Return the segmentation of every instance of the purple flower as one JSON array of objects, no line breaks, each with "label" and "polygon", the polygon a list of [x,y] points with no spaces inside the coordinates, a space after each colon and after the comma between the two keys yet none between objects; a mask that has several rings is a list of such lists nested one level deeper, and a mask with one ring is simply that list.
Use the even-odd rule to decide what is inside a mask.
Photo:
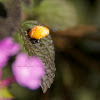
[{"label": "purple flower", "polygon": [[2,76],[2,70],[0,68],[0,80]]},{"label": "purple flower", "polygon": [[15,55],[17,52],[18,54],[18,52],[20,49],[20,47],[18,43],[15,43],[11,37],[6,37],[8,38],[4,38],[4,39],[0,41],[0,68],[3,68],[7,63],[9,59],[9,57]]},{"label": "purple flower", "polygon": [[7,55],[12,56],[16,54],[18,51],[19,53],[20,48],[20,45],[12,40],[14,39],[10,37],[6,37],[8,38],[4,38],[1,42],[0,40],[0,46],[1,50],[3,50]]},{"label": "purple flower", "polygon": [[1,48],[0,51],[0,68],[3,68],[7,63],[9,59],[9,57]]},{"label": "purple flower", "polygon": [[45,70],[43,62],[37,57],[36,56],[32,57],[30,57],[26,54],[25,53],[21,53],[19,54],[18,54],[15,61],[12,65],[12,70],[16,80],[20,85],[28,88],[34,90],[40,87],[41,83],[41,79],[45,74]]}]

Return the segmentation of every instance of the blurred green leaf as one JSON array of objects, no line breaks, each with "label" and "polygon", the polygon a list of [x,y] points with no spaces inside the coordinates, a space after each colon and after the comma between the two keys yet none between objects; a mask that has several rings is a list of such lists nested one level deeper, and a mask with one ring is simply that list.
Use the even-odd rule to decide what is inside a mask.
[{"label": "blurred green leaf", "polygon": [[44,24],[45,25],[50,26],[48,27],[53,28],[51,27],[59,29],[64,29],[76,26],[78,22],[78,18],[77,14],[76,9],[72,3],[71,2],[67,2],[63,0],[44,0],[40,3],[41,4],[34,9],[34,14],[36,15],[36,19],[40,20],[38,21]]},{"label": "blurred green leaf", "polygon": [[11,92],[14,96],[14,100],[40,100],[40,95],[39,97],[40,91],[41,90],[34,90],[36,91],[30,90],[28,89],[18,85],[19,84],[16,83],[12,84],[9,88],[10,94]]},{"label": "blurred green leaf", "polygon": [[30,0],[21,0],[28,6],[30,4]]},{"label": "blurred green leaf", "polygon": [[95,95],[96,94],[92,91],[88,89],[80,87],[81,88],[77,88],[74,94],[75,98],[74,96],[75,100],[96,100]]},{"label": "blurred green leaf", "polygon": [[1,89],[0,87],[0,100],[5,99],[9,99],[7,98],[11,99],[14,97],[11,95],[6,87],[2,87]]},{"label": "blurred green leaf", "polygon": [[72,3],[75,7],[78,15],[78,20],[79,24],[88,24],[90,20],[90,16],[91,18],[90,13],[90,7],[89,0],[66,0],[68,3],[68,1]]},{"label": "blurred green leaf", "polygon": [[94,6],[93,5],[93,10],[91,10],[91,15],[88,17],[91,17],[91,22],[93,25],[100,26],[100,0],[96,0],[96,2]]},{"label": "blurred green leaf", "polygon": [[33,19],[34,15],[34,1],[32,0],[30,0],[30,2],[27,7],[26,3],[22,2],[21,4],[22,8],[22,16],[23,14],[22,19],[24,20],[28,18],[29,19]]}]

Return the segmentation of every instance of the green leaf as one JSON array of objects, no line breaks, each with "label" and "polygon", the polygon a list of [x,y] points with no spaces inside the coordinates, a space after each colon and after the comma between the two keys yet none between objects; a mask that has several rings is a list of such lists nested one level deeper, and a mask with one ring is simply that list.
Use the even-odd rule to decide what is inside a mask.
[{"label": "green leaf", "polygon": [[53,79],[55,76],[55,69],[56,71],[55,67],[55,63],[54,62],[55,58],[55,54],[54,49],[53,42],[50,35],[47,36],[39,40],[39,42],[34,44],[30,41],[28,36],[24,34],[28,31],[26,30],[29,30],[34,27],[34,26],[39,25],[36,21],[27,21],[25,22],[24,22],[21,24],[19,33],[21,36],[24,43],[24,46],[26,50],[30,56],[37,56],[44,62],[46,71],[46,75],[42,78],[42,82],[41,86],[44,93],[46,92],[49,87],[50,89],[51,84],[53,83]]},{"label": "green leaf", "polygon": [[30,4],[30,0],[21,0],[28,6]]},{"label": "green leaf", "polygon": [[71,2],[67,1],[67,2],[63,0],[44,0],[40,3],[41,4],[34,9],[34,14],[38,17],[36,17],[39,22],[43,23],[45,25],[49,26],[50,28],[54,27],[55,29],[55,27],[60,30],[63,29],[64,29],[76,26],[78,24],[78,20],[76,8],[75,7]]},{"label": "green leaf", "polygon": [[[27,19],[33,19],[34,16],[33,15],[34,11],[33,13],[34,9],[34,1],[32,0],[23,0],[21,1],[25,1],[23,2],[21,4],[23,15],[23,19],[22,17],[23,20]],[[30,1],[29,2],[27,5],[25,2],[26,1]],[[25,16],[25,19],[24,18]]]},{"label": "green leaf", "polygon": [[1,89],[0,87],[0,100],[3,99],[9,99],[7,98],[11,99],[14,97],[11,95],[6,87],[2,87]]}]

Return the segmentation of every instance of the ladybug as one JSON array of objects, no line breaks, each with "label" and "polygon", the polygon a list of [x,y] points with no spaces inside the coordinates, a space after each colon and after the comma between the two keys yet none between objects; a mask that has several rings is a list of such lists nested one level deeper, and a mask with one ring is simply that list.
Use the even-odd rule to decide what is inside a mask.
[{"label": "ladybug", "polygon": [[38,25],[38,26],[33,27],[29,32],[29,37],[32,39],[36,39],[37,40],[47,36],[48,34],[49,36],[49,29],[43,26]]},{"label": "ladybug", "polygon": [[33,28],[26,31],[25,33],[28,37],[30,41],[34,44],[39,42],[39,38],[40,39],[47,36],[48,34],[49,36],[49,29],[43,26],[38,25],[34,27]]}]

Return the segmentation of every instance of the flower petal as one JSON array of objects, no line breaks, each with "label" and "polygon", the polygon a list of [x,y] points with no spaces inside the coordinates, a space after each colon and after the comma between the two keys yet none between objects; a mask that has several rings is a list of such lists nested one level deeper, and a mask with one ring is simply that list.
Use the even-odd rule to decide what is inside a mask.
[{"label": "flower petal", "polygon": [[23,53],[19,53],[21,54],[18,54],[15,60],[12,65],[12,71],[16,80],[20,85],[28,88],[34,90],[40,87],[42,77],[45,75],[45,70],[43,62],[37,57],[32,57],[30,58],[27,54]]}]

